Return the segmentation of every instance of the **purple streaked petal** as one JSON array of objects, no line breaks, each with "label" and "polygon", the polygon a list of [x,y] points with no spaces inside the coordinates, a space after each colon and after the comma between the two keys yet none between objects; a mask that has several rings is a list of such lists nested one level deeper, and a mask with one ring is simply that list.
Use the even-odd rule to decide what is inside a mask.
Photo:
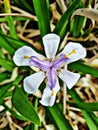
[{"label": "purple streaked petal", "polygon": [[64,65],[65,63],[66,65],[66,63],[69,59],[70,58],[66,58],[64,54],[61,54],[57,60],[52,61],[52,67],[56,69],[58,69]]},{"label": "purple streaked petal", "polygon": [[44,56],[40,54],[39,54],[36,52],[31,48],[27,46],[24,46],[22,47],[17,50],[16,51],[13,57],[13,61],[14,61],[16,65],[21,66],[30,66],[30,62],[29,64],[30,59],[28,58],[24,58],[24,56],[28,56],[28,57],[32,56],[36,56],[42,59],[44,59]]},{"label": "purple streaked petal", "polygon": [[26,77],[24,80],[24,89],[27,93],[31,94],[36,92],[38,89],[38,88],[44,79],[46,77],[44,73],[40,71],[40,72],[35,73],[30,76]]},{"label": "purple streaked petal", "polygon": [[[51,90],[50,89],[47,85],[46,88],[44,90],[42,97],[42,99],[40,101],[41,104],[45,106],[53,106],[54,103],[56,98],[56,95],[60,88],[59,84],[58,79],[56,79],[56,83],[54,88],[55,89]],[[52,95],[52,91],[54,91],[54,95]]]},{"label": "purple streaked petal", "polygon": [[86,55],[86,50],[81,44],[72,42],[69,42],[65,47],[61,53],[59,54],[63,54],[67,55],[71,52],[73,51],[71,50],[75,50],[76,52],[76,53],[69,56],[69,59],[67,63],[70,63],[81,59],[85,57]]},{"label": "purple streaked petal", "polygon": [[80,74],[71,72],[63,69],[61,69],[60,73],[59,71],[59,76],[65,83],[70,90],[76,83],[79,79],[80,78]]},{"label": "purple streaked petal", "polygon": [[42,70],[47,70],[48,69],[50,64],[49,61],[43,60],[41,60],[34,56],[29,57],[31,58],[30,63],[31,65],[39,68]]},{"label": "purple streaked petal", "polygon": [[47,72],[46,74],[48,79],[48,86],[49,86],[51,90],[55,87],[56,81],[56,71],[55,70],[50,68]]},{"label": "purple streaked petal", "polygon": [[43,37],[43,42],[45,50],[45,51],[47,58],[54,58],[58,48],[60,40],[60,37],[58,35],[51,33],[52,34],[48,34]]}]

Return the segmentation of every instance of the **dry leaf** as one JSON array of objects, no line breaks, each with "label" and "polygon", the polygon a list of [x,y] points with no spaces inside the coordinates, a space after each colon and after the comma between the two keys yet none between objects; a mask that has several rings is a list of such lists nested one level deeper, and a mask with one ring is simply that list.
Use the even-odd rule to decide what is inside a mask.
[{"label": "dry leaf", "polygon": [[72,18],[76,15],[84,16],[90,19],[94,20],[98,22],[98,10],[94,9],[82,8],[81,9],[77,9],[76,12],[75,10],[71,17]]}]

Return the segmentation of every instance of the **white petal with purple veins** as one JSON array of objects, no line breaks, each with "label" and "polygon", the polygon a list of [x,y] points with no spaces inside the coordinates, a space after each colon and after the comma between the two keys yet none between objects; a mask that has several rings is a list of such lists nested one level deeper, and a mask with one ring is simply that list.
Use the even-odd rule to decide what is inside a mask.
[{"label": "white petal with purple veins", "polygon": [[[35,56],[40,58],[44,58],[44,56],[39,54],[36,52],[31,48],[27,46],[22,46],[24,47],[19,48],[15,53],[13,57],[13,59],[16,65],[21,66],[30,66],[29,60],[30,61],[29,57],[31,56]],[[29,58],[24,58],[24,56],[27,56]]]},{"label": "white petal with purple veins", "polygon": [[53,106],[54,103],[56,98],[56,95],[60,88],[58,81],[58,78],[55,86],[53,90],[49,90],[51,89],[47,86],[46,87],[44,90],[42,97],[42,99],[40,101],[41,104],[45,106]]},{"label": "white petal with purple veins", "polygon": [[24,79],[24,89],[27,93],[31,94],[36,92],[38,89],[40,85],[46,76],[45,75],[42,71],[35,73],[30,76],[29,76]]},{"label": "white petal with purple veins", "polygon": [[58,48],[60,40],[60,37],[58,35],[51,33],[52,34],[48,34],[43,37],[43,42],[45,50],[45,51],[47,58],[54,58]]},{"label": "white petal with purple veins", "polygon": [[63,69],[59,72],[59,77],[64,81],[69,89],[71,89],[76,83],[79,79],[80,78],[80,74],[71,72]]},{"label": "white petal with purple veins", "polygon": [[78,60],[85,57],[86,55],[86,50],[81,44],[77,43],[69,42],[65,47],[61,53],[59,54],[65,54],[66,55],[70,54],[74,49],[75,51],[75,53],[70,55],[69,58],[70,59],[66,62],[69,63],[70,63]]}]

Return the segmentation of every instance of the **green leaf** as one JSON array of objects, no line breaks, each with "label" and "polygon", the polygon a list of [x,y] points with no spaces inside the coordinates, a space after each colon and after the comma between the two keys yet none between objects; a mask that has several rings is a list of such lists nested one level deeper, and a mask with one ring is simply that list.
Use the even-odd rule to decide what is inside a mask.
[{"label": "green leaf", "polygon": [[3,88],[0,88],[0,104],[4,103],[3,102],[3,99],[8,90],[11,86],[11,84],[7,84],[7,85],[1,87]]},{"label": "green leaf", "polygon": [[12,61],[5,59],[0,58],[0,65],[10,72],[12,72],[15,66]]},{"label": "green leaf", "polygon": [[19,74],[17,78],[13,81],[12,85],[18,85],[21,80],[23,79],[24,75]]},{"label": "green leaf", "polygon": [[69,102],[69,103],[71,106],[79,108],[83,110],[90,111],[98,111],[98,102],[93,102],[83,103],[85,102],[77,103],[73,103]]},{"label": "green leaf", "polygon": [[[4,46],[5,45],[0,45],[6,49],[6,46],[10,46],[16,49],[18,49],[18,48],[23,46],[27,44],[26,43],[20,40],[15,39],[6,35],[1,32],[0,33],[0,39],[1,37],[0,41],[2,38],[3,40],[6,45]],[[9,51],[9,50],[8,49],[8,51]]]},{"label": "green leaf", "polygon": [[[85,27],[86,19],[85,17],[77,16],[75,16],[72,20],[71,18],[70,31],[71,32],[73,37],[79,37],[82,32],[83,32],[83,28]],[[86,7],[85,8],[89,7],[90,3],[90,0],[86,1],[85,6],[84,4],[82,0],[80,0],[80,4],[79,4],[78,8],[82,8]]]},{"label": "green leaf", "polygon": [[95,123],[96,118],[93,117],[95,116],[94,113],[83,111],[82,112],[84,117],[90,130],[98,130],[98,122],[96,121]]},{"label": "green leaf", "polygon": [[6,79],[9,78],[10,78],[10,74],[8,73],[0,73],[0,82],[1,82]]},{"label": "green leaf", "polygon": [[37,130],[35,129],[34,128],[34,124],[31,123],[30,125],[26,126],[27,127],[23,130]]},{"label": "green leaf", "polygon": [[[71,22],[70,26],[71,32],[74,38],[75,37],[79,37],[81,33],[82,28],[84,27],[84,23],[86,19],[85,18],[80,16],[75,16],[77,17],[73,17],[75,18],[71,20]],[[78,8],[83,8],[84,6],[83,2],[80,0],[80,2]]]},{"label": "green leaf", "polygon": [[84,74],[88,74],[92,75],[96,77],[98,77],[98,70],[95,69],[89,66],[84,64],[79,61],[72,63],[68,65],[69,69],[72,69],[83,73]]},{"label": "green leaf", "polygon": [[50,22],[49,13],[46,0],[32,0],[34,5],[35,12],[38,19],[38,23],[41,35],[43,37],[45,34],[50,33]]},{"label": "green leaf", "polygon": [[15,5],[21,8],[21,9],[25,9],[23,10],[28,11],[32,13],[34,12],[32,1],[33,0],[13,0]]},{"label": "green leaf", "polygon": [[23,116],[28,120],[38,125],[40,125],[40,121],[37,113],[32,105],[28,100],[26,96],[25,96],[23,92],[20,88],[16,87],[13,93],[12,97],[12,101],[13,105],[19,113]]},{"label": "green leaf", "polygon": [[4,36],[3,38],[1,34],[0,37],[0,47],[2,47],[7,50],[10,54],[13,54],[15,51],[13,47],[9,44],[8,43],[6,39],[5,38]]},{"label": "green leaf", "polygon": [[3,105],[7,111],[8,111],[15,117],[20,120],[25,121],[27,119],[21,115],[17,113],[11,108],[7,106],[7,105],[3,103]]},{"label": "green leaf", "polygon": [[[14,19],[10,16],[6,16],[7,21],[9,26],[10,33],[12,37],[18,39],[15,28],[13,20]],[[9,14],[10,13],[11,13],[10,0],[4,0],[5,12]]]},{"label": "green leaf", "polygon": [[61,111],[58,107],[56,103],[53,107],[48,107],[47,109],[50,114],[50,118],[52,118],[53,122],[55,122],[56,125],[59,130],[73,130],[67,119],[64,117],[63,113],[61,113]]},{"label": "green leaf", "polygon": [[57,24],[54,30],[54,33],[58,34],[61,38],[61,40],[62,40],[68,31],[67,24],[68,26],[68,21],[71,15],[77,7],[79,5],[80,1],[81,0],[75,0],[67,10],[63,15],[60,20]]},{"label": "green leaf", "polygon": [[0,51],[0,58],[6,59],[5,58],[5,56],[3,52],[2,51],[1,49]]}]

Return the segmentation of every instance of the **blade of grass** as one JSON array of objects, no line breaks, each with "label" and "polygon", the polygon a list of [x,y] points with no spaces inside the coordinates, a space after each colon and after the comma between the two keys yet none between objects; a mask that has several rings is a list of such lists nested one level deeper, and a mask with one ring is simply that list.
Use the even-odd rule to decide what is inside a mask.
[{"label": "blade of grass", "polygon": [[16,78],[17,79],[13,81],[12,85],[18,85],[21,80],[23,79],[24,75],[20,75]]},{"label": "blade of grass", "polygon": [[2,104],[4,99],[4,97],[6,93],[11,86],[11,84],[9,84],[2,86],[0,89],[0,104]]},{"label": "blade of grass", "polygon": [[82,63],[83,62],[77,61],[79,62],[76,62],[69,64],[68,68],[74,70],[79,71],[77,72],[82,72],[82,74],[88,74],[92,75],[96,77],[98,77],[98,70],[95,69],[89,66]]},{"label": "blade of grass", "polygon": [[38,19],[38,23],[41,35],[43,37],[45,34],[50,33],[50,22],[49,13],[46,0],[33,0],[34,7],[36,15]]},{"label": "blade of grass", "polygon": [[13,62],[6,59],[4,59],[0,58],[0,65],[6,69],[7,71],[12,72],[15,66]]},{"label": "blade of grass", "polygon": [[[79,37],[81,33],[81,31],[84,25],[85,19],[84,17],[76,16],[75,18],[71,20],[70,29],[71,29],[70,33],[71,32],[73,37]],[[80,0],[80,2],[78,8],[83,8],[84,6],[83,2]]]},{"label": "blade of grass", "polygon": [[[6,44],[5,46],[10,46],[13,47],[13,48],[18,49],[19,47],[21,47],[27,44],[26,43],[20,40],[17,40],[17,39],[10,37],[2,33],[2,32],[0,32],[0,37],[1,39],[0,40],[2,40]],[[2,45],[2,44],[1,45]],[[4,46],[4,45],[3,45]]]},{"label": "blade of grass", "polygon": [[50,119],[51,117],[54,123],[55,123],[57,128],[60,130],[73,130],[67,119],[64,117],[63,113],[61,113],[61,111],[58,107],[56,103],[53,107],[47,107],[47,109],[49,113],[50,116],[51,114]]},{"label": "blade of grass", "polygon": [[6,72],[7,73],[0,73],[0,82],[4,81],[5,79],[10,78],[10,74]]},{"label": "blade of grass", "polygon": [[[71,19],[70,29],[70,33],[71,32],[73,37],[79,37],[83,31],[84,26],[85,28],[86,18],[85,17],[77,16],[75,17],[73,18],[75,19]],[[86,6],[84,4],[82,0],[80,0],[80,4],[79,4],[78,8],[82,8],[86,7],[86,8],[89,6],[90,2],[90,0],[88,0],[88,3],[87,1]]]},{"label": "blade of grass", "polygon": [[85,102],[77,103],[73,103],[69,102],[69,103],[71,106],[79,108],[86,111],[98,111],[98,102],[93,102],[83,103]]},{"label": "blade of grass", "polygon": [[32,5],[32,0],[27,0],[29,1],[25,0],[18,0],[20,1],[16,0],[13,0],[15,5],[19,7],[24,9],[25,10],[30,11],[28,12],[32,13],[34,12],[33,3]]},{"label": "blade of grass", "polygon": [[[14,25],[14,24],[13,20],[11,16],[7,16],[7,18],[6,18],[8,22],[9,28],[11,30],[9,30],[12,37],[16,39],[18,39]],[[10,1],[9,0],[4,0],[5,12],[9,14],[10,12],[11,14]]]},{"label": "blade of grass", "polygon": [[13,47],[9,44],[8,43],[4,37],[3,38],[1,34],[0,37],[0,46],[4,48],[6,50],[11,54],[14,54],[15,51]]},{"label": "blade of grass", "polygon": [[1,49],[0,51],[0,58],[6,59],[5,58],[5,56],[3,52],[2,51]]},{"label": "blade of grass", "polygon": [[75,0],[67,10],[66,12],[65,10],[65,12],[58,23],[57,24],[53,32],[57,34],[61,37],[61,41],[62,41],[68,31],[67,24],[68,26],[69,19],[71,15],[77,7],[79,5],[80,1],[81,0]]}]

